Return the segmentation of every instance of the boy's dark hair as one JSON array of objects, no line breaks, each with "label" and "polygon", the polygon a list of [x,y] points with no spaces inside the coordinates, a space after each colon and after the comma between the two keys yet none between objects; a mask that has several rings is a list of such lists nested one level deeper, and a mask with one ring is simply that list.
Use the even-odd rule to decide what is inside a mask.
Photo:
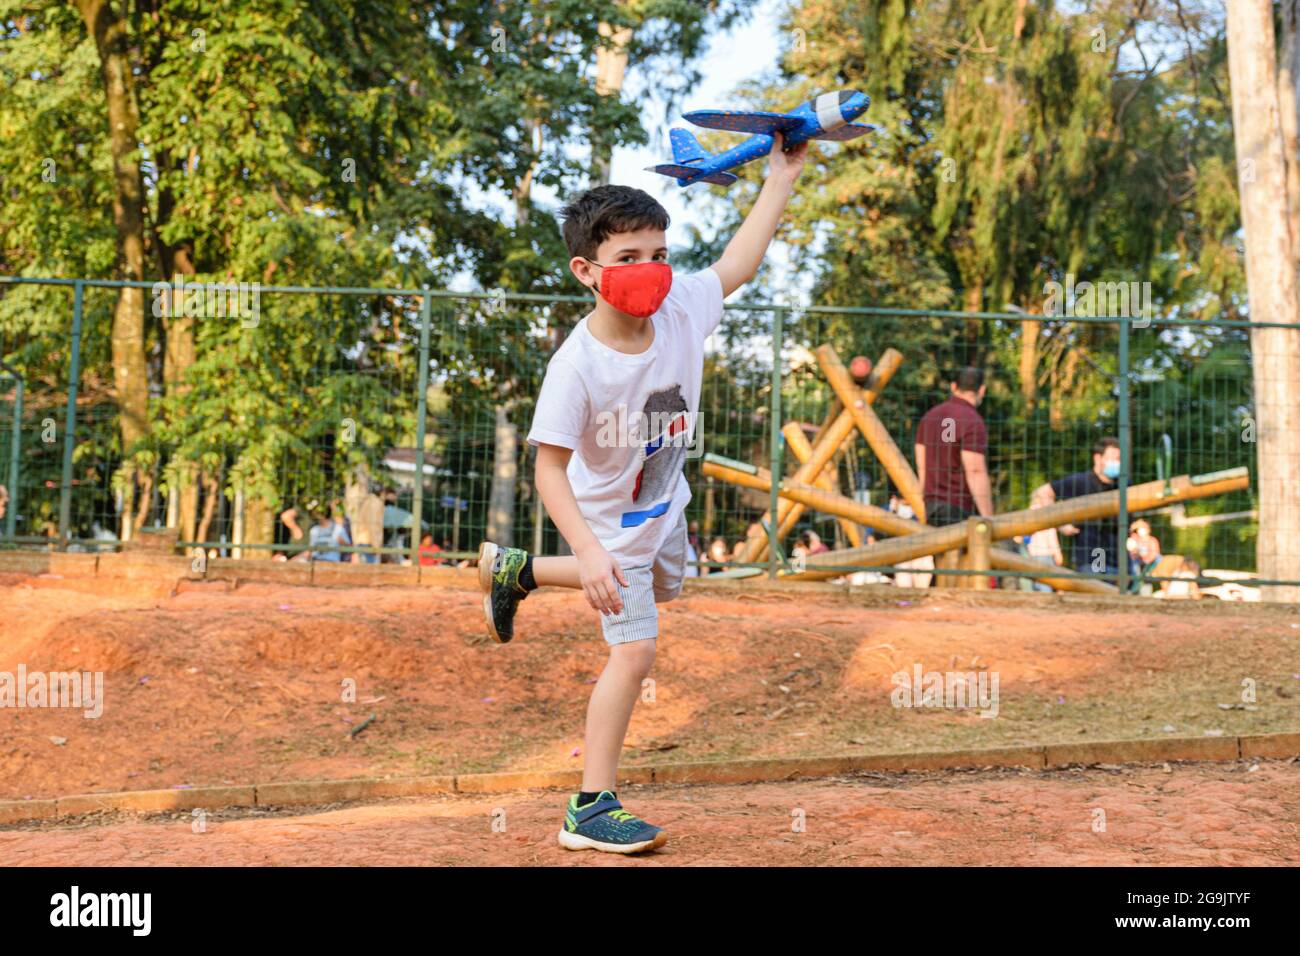
[{"label": "boy's dark hair", "polygon": [[984,383],[984,371],[980,368],[967,366],[959,370],[953,380],[960,392],[976,392]]},{"label": "boy's dark hair", "polygon": [[670,220],[668,213],[652,196],[640,189],[618,185],[602,185],[584,191],[563,206],[558,214],[564,220],[563,236],[570,255],[595,259],[597,247],[611,235],[647,228],[667,230]]},{"label": "boy's dark hair", "polygon": [[1105,436],[1097,440],[1092,449],[1092,455],[1104,455],[1107,449],[1113,447],[1119,450],[1120,444],[1117,438],[1110,436]]}]

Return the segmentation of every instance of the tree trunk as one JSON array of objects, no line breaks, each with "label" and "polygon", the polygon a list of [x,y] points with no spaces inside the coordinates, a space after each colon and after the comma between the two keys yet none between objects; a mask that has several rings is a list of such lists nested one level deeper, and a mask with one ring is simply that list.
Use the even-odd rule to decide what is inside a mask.
[{"label": "tree trunk", "polygon": [[1021,350],[1019,360],[1019,371],[1020,387],[1026,412],[1031,412],[1036,405],[1037,385],[1038,342],[1041,331],[1041,321],[1036,319],[1027,319],[1021,322]]},{"label": "tree trunk", "polygon": [[[129,56],[126,24],[107,0],[78,0],[78,9],[99,53],[105,93],[114,186],[113,207],[121,279],[144,281],[144,190],[137,158],[139,114]],[[147,411],[148,389],[145,344],[144,290],[140,288],[121,288],[115,308],[111,339],[114,382],[124,457],[129,456],[137,442],[148,433]],[[127,470],[121,534],[124,541],[131,537],[135,479],[134,470]]]},{"label": "tree trunk", "polygon": [[[596,56],[596,93],[602,96],[619,96],[624,83],[628,59],[627,46],[634,34],[631,27],[615,27],[607,23],[599,23],[598,32],[610,45],[597,48]],[[612,144],[593,131],[592,139],[593,185],[609,184],[611,175]]]},{"label": "tree trunk", "polygon": [[[268,545],[274,543],[274,531],[275,511],[264,498],[249,495],[245,497],[244,522],[242,543],[246,545]],[[271,548],[260,547],[244,550],[243,555],[244,559],[271,559],[273,556]]]},{"label": "tree trunk", "polygon": [[1286,168],[1287,205],[1293,265],[1300,271],[1300,134],[1300,37],[1296,34],[1300,26],[1300,0],[1282,0],[1282,43],[1278,66],[1278,93],[1279,115],[1283,141],[1283,152]]},{"label": "tree trunk", "polygon": [[495,444],[493,477],[491,486],[487,527],[487,538],[500,546],[513,547],[513,529],[518,471],[517,447],[518,443],[517,428],[510,419],[512,403],[507,402],[495,407]]},{"label": "tree trunk", "polygon": [[[165,332],[164,382],[167,395],[171,397],[183,395],[187,388],[183,383],[184,376],[197,359],[194,331],[195,318],[186,316],[166,314],[162,319]],[[198,501],[197,467],[193,462],[174,461],[179,495],[179,526],[183,540],[194,540],[192,536],[196,530]],[[176,274],[192,278],[196,273],[188,242],[169,248],[155,235],[163,278],[168,281]],[[178,311],[175,302],[169,312]]]},{"label": "tree trunk", "polygon": [[[1250,317],[1256,323],[1294,323],[1297,317],[1296,280],[1288,214],[1287,173],[1279,106],[1271,0],[1234,0],[1226,5],[1229,64]],[[1300,462],[1300,405],[1295,401],[1300,384],[1300,335],[1293,329],[1253,328],[1251,340],[1258,461],[1259,518],[1257,544],[1257,570],[1262,579],[1300,580],[1300,484],[1295,479]],[[1300,587],[1263,587],[1260,592],[1265,600],[1294,601],[1300,598]]]},{"label": "tree trunk", "polygon": [[221,491],[219,481],[213,476],[204,472],[201,477],[205,495],[203,513],[195,533],[195,537],[190,540],[207,541],[208,535]]},{"label": "tree trunk", "polygon": [[[964,295],[963,310],[972,313],[983,312],[983,305],[984,291],[982,278],[978,276],[965,287]],[[965,325],[965,334],[968,348],[975,348],[980,338],[982,319],[967,319]],[[971,355],[963,356],[962,364],[974,364],[971,360]]]}]

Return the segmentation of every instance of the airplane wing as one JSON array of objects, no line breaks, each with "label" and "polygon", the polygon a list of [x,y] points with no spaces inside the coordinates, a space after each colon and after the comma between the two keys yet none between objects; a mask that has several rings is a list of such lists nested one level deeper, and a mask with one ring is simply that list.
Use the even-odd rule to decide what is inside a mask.
[{"label": "airplane wing", "polygon": [[824,140],[845,141],[854,139],[871,132],[876,131],[878,127],[868,124],[859,124],[849,123],[828,132],[822,132],[810,138]]},{"label": "airplane wing", "polygon": [[683,114],[683,118],[695,125],[702,127],[759,134],[771,134],[777,131],[786,132],[801,126],[804,121],[796,117],[785,114],[759,111],[699,110]]},{"label": "airplane wing", "polygon": [[[696,176],[701,170],[697,167],[679,164],[658,164],[644,169],[679,179],[683,179]],[[736,181],[738,177],[725,171],[720,171],[701,177],[698,181],[727,186]]]}]

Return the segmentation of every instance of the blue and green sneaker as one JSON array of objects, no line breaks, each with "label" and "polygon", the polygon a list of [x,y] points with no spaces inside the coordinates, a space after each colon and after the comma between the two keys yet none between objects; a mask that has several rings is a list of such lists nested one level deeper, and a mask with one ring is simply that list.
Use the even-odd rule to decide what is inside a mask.
[{"label": "blue and green sneaker", "polygon": [[478,568],[480,585],[484,595],[483,602],[489,634],[500,643],[509,642],[513,636],[513,621],[519,601],[523,600],[529,593],[519,582],[519,576],[529,555],[523,549],[499,547],[491,542],[483,542],[479,550]]},{"label": "blue and green sneaker", "polygon": [[667,842],[667,836],[663,830],[640,819],[623,808],[613,792],[607,790],[599,793],[595,800],[583,807],[578,806],[578,794],[571,795],[567,807],[564,827],[559,833],[558,838],[561,845],[570,850],[593,849],[614,853],[631,854],[658,848]]}]

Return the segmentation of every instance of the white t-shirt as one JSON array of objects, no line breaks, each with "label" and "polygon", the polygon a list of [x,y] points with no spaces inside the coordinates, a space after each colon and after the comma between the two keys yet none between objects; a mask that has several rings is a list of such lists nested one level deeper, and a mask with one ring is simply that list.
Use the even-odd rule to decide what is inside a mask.
[{"label": "white t-shirt", "polygon": [[534,445],[545,443],[574,449],[566,472],[580,509],[594,535],[624,568],[651,565],[667,533],[672,530],[692,496],[683,471],[687,450],[694,436],[701,388],[705,342],[724,314],[721,278],[710,268],[694,274],[675,275],[668,296],[651,318],[655,337],[647,350],[638,354],[622,353],[598,341],[588,329],[588,315],[579,322],[549,362],[527,441]]}]

